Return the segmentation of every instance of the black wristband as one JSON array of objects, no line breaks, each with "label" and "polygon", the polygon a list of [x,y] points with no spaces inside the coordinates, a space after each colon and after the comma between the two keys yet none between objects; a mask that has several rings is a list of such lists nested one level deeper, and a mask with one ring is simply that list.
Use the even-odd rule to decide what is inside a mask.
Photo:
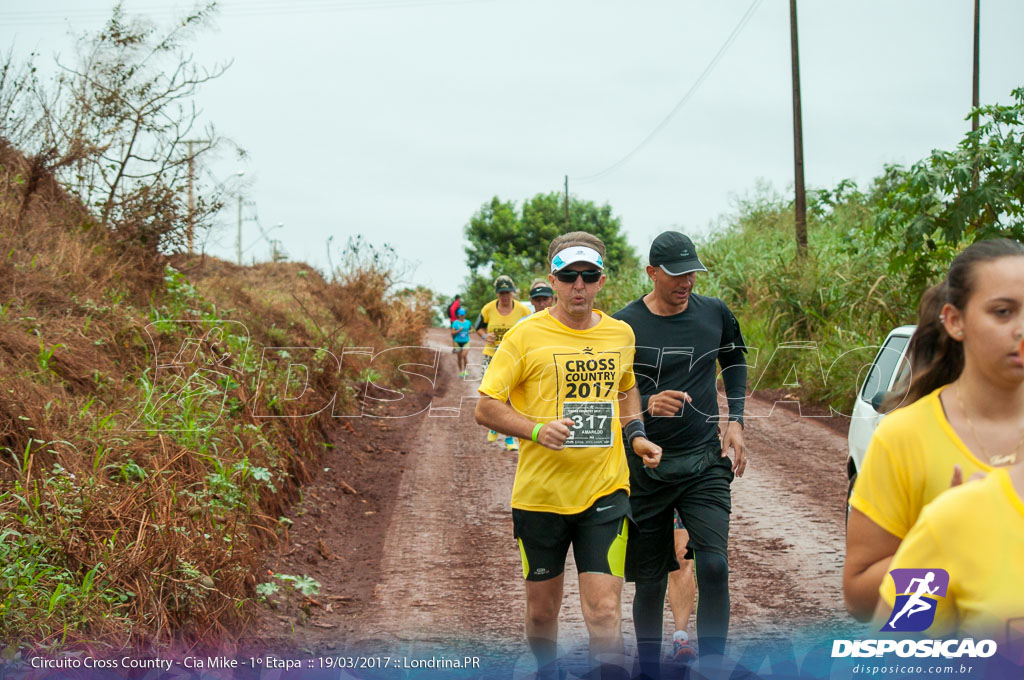
[{"label": "black wristband", "polygon": [[633,439],[640,436],[647,438],[644,423],[642,419],[638,419],[628,422],[623,431],[623,436],[625,440],[631,444]]}]

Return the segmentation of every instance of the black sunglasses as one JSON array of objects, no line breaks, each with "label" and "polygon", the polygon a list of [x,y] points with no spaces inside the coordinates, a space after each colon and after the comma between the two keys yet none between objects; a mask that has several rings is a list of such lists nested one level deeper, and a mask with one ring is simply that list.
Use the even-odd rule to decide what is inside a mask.
[{"label": "black sunglasses", "polygon": [[584,283],[595,283],[599,281],[603,273],[601,270],[588,270],[582,271],[565,269],[553,274],[560,281],[566,283],[575,283],[578,276],[582,277]]}]

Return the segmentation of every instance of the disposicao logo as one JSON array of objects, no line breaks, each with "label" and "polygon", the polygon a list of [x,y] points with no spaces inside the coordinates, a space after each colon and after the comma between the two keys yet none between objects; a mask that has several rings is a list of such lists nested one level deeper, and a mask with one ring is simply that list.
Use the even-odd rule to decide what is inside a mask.
[{"label": "disposicao logo", "polygon": [[[889,572],[895,586],[896,596],[892,611],[881,631],[886,632],[919,632],[927,630],[934,622],[939,599],[946,596],[949,585],[949,573],[942,569],[894,569]],[[993,639],[976,641],[969,637],[962,639],[929,639],[833,640],[832,657],[880,657],[893,652],[900,657],[988,658],[996,653],[998,647]]]},{"label": "disposicao logo", "polygon": [[892,613],[880,631],[921,632],[929,628],[933,623],[939,598],[945,597],[949,586],[949,575],[944,569],[895,569],[889,572],[895,584],[896,597]]}]

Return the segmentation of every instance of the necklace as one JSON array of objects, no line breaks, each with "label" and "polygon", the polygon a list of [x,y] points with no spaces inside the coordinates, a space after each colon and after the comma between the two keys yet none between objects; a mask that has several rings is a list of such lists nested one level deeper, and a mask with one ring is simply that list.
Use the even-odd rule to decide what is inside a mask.
[{"label": "necklace", "polygon": [[1005,465],[1011,465],[1016,463],[1018,454],[1024,444],[1024,438],[1023,436],[1011,453],[1003,455],[998,455],[994,456],[990,455],[984,447],[980,439],[977,435],[975,429],[963,402],[961,393],[962,385],[958,384],[956,391],[958,403],[970,429],[973,438],[981,452],[993,467]]}]

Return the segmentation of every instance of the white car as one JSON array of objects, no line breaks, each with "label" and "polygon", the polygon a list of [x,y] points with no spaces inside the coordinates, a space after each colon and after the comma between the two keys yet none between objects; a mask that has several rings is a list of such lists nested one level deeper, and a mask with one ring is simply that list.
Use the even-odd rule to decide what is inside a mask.
[{"label": "white car", "polygon": [[851,492],[873,432],[884,415],[881,411],[881,405],[885,396],[909,369],[909,363],[906,359],[908,345],[916,326],[909,325],[896,328],[889,333],[875,358],[857,395],[853,410],[848,437],[849,454],[847,464],[848,481]]}]

